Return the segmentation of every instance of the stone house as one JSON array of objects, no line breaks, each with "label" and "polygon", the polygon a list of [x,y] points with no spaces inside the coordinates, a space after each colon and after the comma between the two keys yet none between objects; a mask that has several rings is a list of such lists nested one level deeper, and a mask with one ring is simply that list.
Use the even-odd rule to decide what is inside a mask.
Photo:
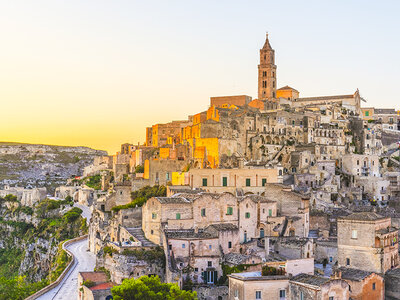
[{"label": "stone house", "polygon": [[280,237],[276,238],[270,238],[269,244],[273,247],[274,251],[279,254],[284,256],[289,259],[310,258],[314,258],[314,245],[313,240],[308,238],[288,237]]},{"label": "stone house", "polygon": [[342,169],[344,173],[355,176],[379,177],[380,177],[379,166],[379,157],[376,155],[351,154],[350,154],[347,154],[342,157]]},{"label": "stone house", "polygon": [[338,263],[339,267],[345,267],[358,269],[378,273],[384,273],[388,270],[399,266],[398,241],[398,229],[391,226],[391,218],[382,216],[374,212],[361,212],[351,214],[351,215],[338,218],[337,222],[338,250]]},{"label": "stone house", "polygon": [[358,300],[385,300],[385,291],[384,278],[380,275],[373,272],[369,272],[361,270],[348,268],[341,268],[336,272],[335,276],[344,280],[349,284],[350,295],[351,299]]},{"label": "stone house", "polygon": [[291,278],[289,282],[289,287],[290,299],[317,300],[323,299],[336,300],[349,300],[349,284],[345,280],[339,279],[332,279],[320,276],[305,274],[300,274]]},{"label": "stone house", "polygon": [[269,276],[262,276],[260,271],[253,272],[236,273],[228,275],[229,281],[229,294],[228,299],[231,300],[264,299],[279,300],[289,299],[289,278],[283,275]]},{"label": "stone house", "polygon": [[338,251],[337,240],[324,240],[320,239],[322,240],[316,240],[315,243],[315,260],[321,263],[326,262],[331,265],[333,265],[337,262],[338,258]]},{"label": "stone house", "polygon": [[78,272],[78,300],[111,300],[112,298],[111,293],[111,289],[115,284],[112,283],[104,272]]},{"label": "stone house", "polygon": [[282,167],[277,166],[273,168],[255,169],[196,169],[191,169],[189,172],[189,181],[188,183],[191,188],[201,188],[207,191],[216,193],[221,192],[228,192],[235,194],[238,189],[243,190],[243,193],[248,193],[263,194],[267,192],[267,183],[282,183],[283,175]]}]

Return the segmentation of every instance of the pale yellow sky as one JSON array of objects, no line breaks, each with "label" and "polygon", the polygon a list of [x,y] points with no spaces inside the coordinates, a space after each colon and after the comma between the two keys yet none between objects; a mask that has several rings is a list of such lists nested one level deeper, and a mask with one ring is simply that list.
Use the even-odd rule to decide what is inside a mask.
[{"label": "pale yellow sky", "polygon": [[[312,0],[309,6],[298,2],[256,1],[250,5],[245,1],[109,1],[27,1],[18,0],[0,2],[1,45],[0,50],[0,141],[87,146],[114,152],[125,142],[135,143],[144,141],[145,127],[178,119],[186,119],[188,115],[207,109],[210,96],[245,94],[256,97],[258,52],[264,41],[265,31],[269,31],[272,46],[276,51],[278,86],[289,85],[299,90],[302,96],[342,94],[353,93],[358,87],[363,97],[368,100],[368,106],[393,107],[398,109],[397,88],[400,66],[398,57],[400,42],[396,29],[400,27],[400,22],[395,13],[400,8],[398,2],[389,0],[385,7],[363,1],[362,7],[347,1],[336,1],[332,4]],[[285,10],[284,21],[278,12]],[[336,21],[340,13],[341,21]]]}]

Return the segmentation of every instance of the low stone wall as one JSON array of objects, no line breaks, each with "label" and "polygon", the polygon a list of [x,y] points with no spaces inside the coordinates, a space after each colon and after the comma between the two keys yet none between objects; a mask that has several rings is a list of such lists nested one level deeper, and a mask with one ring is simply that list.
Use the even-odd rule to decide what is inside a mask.
[{"label": "low stone wall", "polygon": [[60,284],[65,277],[74,265],[75,263],[75,258],[71,252],[67,249],[65,247],[69,245],[87,238],[89,236],[85,235],[80,237],[79,237],[69,240],[65,242],[64,243],[62,247],[72,259],[68,265],[62,273],[57,280],[40,290],[34,294],[26,298],[25,300],[34,300],[51,290]]}]

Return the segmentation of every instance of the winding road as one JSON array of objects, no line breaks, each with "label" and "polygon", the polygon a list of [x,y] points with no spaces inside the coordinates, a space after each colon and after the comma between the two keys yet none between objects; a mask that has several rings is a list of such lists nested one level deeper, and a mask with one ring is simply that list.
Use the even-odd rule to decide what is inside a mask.
[{"label": "winding road", "polygon": [[[95,266],[96,259],[94,254],[88,251],[88,239],[84,239],[72,244],[65,247],[74,255],[75,259],[74,264],[68,273],[58,286],[39,297],[36,299],[45,300],[74,300],[78,299],[78,285],[77,283],[78,273],[84,271],[93,271]],[[77,204],[73,205],[80,208],[83,210],[82,216],[87,218],[88,222],[89,222],[91,214],[90,208]]]}]

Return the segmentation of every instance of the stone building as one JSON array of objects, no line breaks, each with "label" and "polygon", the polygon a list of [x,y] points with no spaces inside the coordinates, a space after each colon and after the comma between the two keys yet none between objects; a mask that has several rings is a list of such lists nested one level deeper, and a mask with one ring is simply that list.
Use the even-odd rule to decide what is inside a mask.
[{"label": "stone building", "polygon": [[338,232],[338,263],[339,267],[345,267],[363,270],[378,273],[383,273],[399,265],[398,244],[398,229],[391,226],[391,217],[385,217],[373,212],[362,212],[360,213],[354,213],[348,216],[338,218],[337,222]]},{"label": "stone building", "polygon": [[304,274],[300,274],[290,279],[289,283],[289,287],[290,299],[318,300],[322,299],[347,300],[349,299],[349,287],[348,283],[344,280],[340,279],[332,279],[324,277],[314,275]]},{"label": "stone building", "polygon": [[252,169],[248,168],[232,169],[191,169],[188,173],[188,185],[192,188],[200,188],[212,193],[221,192],[229,192],[235,195],[239,189],[244,193],[265,194],[267,183],[282,183],[283,179],[283,168],[278,166],[274,168],[268,168]]},{"label": "stone building", "polygon": [[240,95],[236,96],[226,96],[214,97],[210,97],[210,106],[221,107],[225,106],[223,105],[228,105],[243,106],[247,105],[252,101],[252,97],[245,95]]},{"label": "stone building", "polygon": [[78,272],[78,300],[112,300],[111,289],[115,284],[109,281],[107,275],[103,272]]},{"label": "stone building", "polygon": [[33,206],[38,202],[45,199],[47,195],[47,191],[46,188],[31,188],[15,187],[11,187],[7,185],[6,185],[3,190],[0,190],[0,197],[4,197],[9,194],[16,196],[18,201],[24,206],[28,206],[32,207]]},{"label": "stone building", "polygon": [[336,272],[335,276],[344,280],[349,284],[350,295],[351,299],[358,300],[385,300],[385,291],[384,278],[380,275],[373,272],[369,272],[361,270],[348,268],[341,268]]},{"label": "stone building", "polygon": [[288,299],[288,292],[289,280],[287,276],[280,275],[272,276],[262,276],[260,271],[256,272],[250,272],[236,273],[229,275],[229,294],[228,299],[231,300],[263,299],[279,300]]}]

